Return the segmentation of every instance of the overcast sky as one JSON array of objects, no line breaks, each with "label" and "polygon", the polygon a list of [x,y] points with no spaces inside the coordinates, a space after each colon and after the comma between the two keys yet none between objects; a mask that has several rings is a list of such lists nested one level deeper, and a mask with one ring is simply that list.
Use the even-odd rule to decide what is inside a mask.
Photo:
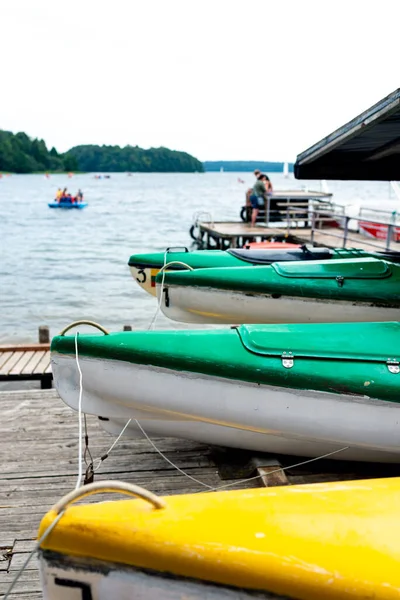
[{"label": "overcast sky", "polygon": [[143,147],[162,146],[189,152],[201,160],[294,160],[296,155],[400,86],[399,46],[400,0],[240,0],[19,0],[0,0],[0,128],[41,138],[61,152],[77,144],[129,144]]}]

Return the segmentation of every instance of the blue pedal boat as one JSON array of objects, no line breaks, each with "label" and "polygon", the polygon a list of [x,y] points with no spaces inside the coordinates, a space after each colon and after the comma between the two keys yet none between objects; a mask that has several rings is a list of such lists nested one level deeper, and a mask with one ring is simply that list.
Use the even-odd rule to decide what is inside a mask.
[{"label": "blue pedal boat", "polygon": [[86,207],[87,207],[88,203],[86,202],[73,202],[75,203],[64,201],[54,201],[47,204],[51,208],[76,209],[82,209]]}]

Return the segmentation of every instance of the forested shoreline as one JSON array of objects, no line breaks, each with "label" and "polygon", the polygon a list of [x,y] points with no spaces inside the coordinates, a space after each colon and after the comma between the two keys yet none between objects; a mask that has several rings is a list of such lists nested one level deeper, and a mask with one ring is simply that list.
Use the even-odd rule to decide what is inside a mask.
[{"label": "forested shoreline", "polygon": [[89,172],[202,172],[204,168],[202,163],[194,157],[187,153],[168,149],[163,147],[145,150],[137,146],[126,146],[122,148],[118,146],[81,145],[70,149],[64,156],[76,161],[80,171]]},{"label": "forested shoreline", "polygon": [[[191,173],[195,172],[214,171],[241,172],[252,171],[257,168],[267,172],[283,172],[283,162],[243,161],[208,161],[202,162],[186,152],[171,150],[165,147],[145,149],[135,146],[87,145],[76,146],[64,153],[59,153],[53,146],[49,151],[44,140],[30,137],[25,133],[21,132],[15,134],[8,131],[0,130],[0,172],[18,173],[22,174],[46,172],[157,172],[165,173],[172,172]],[[289,163],[289,171],[293,171],[293,164]]]},{"label": "forested shoreline", "polygon": [[58,153],[54,147],[48,150],[44,141],[36,138],[30,138],[27,134],[20,132],[16,134],[6,131],[0,130],[0,172],[21,173],[27,173],[55,171],[73,171],[77,170],[77,164],[75,159]]},{"label": "forested shoreline", "polygon": [[180,172],[204,172],[203,164],[194,157],[186,153],[163,148],[151,148],[147,150],[134,146],[127,146],[123,148],[116,146],[105,146],[87,145],[77,146],[64,153],[58,153],[54,146],[49,151],[43,139],[31,138],[23,132],[14,134],[8,131],[0,130],[0,172],[23,174],[39,172]]}]

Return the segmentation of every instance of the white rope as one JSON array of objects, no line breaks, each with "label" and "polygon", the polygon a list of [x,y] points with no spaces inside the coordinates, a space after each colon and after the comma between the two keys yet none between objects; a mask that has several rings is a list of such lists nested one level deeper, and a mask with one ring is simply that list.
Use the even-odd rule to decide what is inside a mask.
[{"label": "white rope", "polygon": [[33,549],[30,553],[25,561],[19,570],[16,574],[7,591],[2,600],[7,600],[10,594],[14,588],[19,578],[28,565],[34,555],[38,550],[43,541],[45,540],[62,517],[66,511],[62,511],[54,520],[45,531],[41,537],[36,543]]},{"label": "white rope", "polygon": [[75,490],[81,487],[81,483],[83,475],[82,446],[82,404],[83,382],[82,372],[80,367],[78,353],[78,338],[79,332],[76,332],[75,339],[75,354],[76,362],[79,373],[79,382],[80,388],[79,392],[78,409],[79,430],[78,451],[78,477]]},{"label": "white rope", "polygon": [[[104,456],[108,456],[121,438],[125,431],[133,419],[129,419],[123,428],[118,436],[105,454]],[[95,473],[100,467],[104,459],[105,458],[98,458],[93,461],[93,469]],[[94,463],[96,460],[100,462],[99,463],[95,468]]]},{"label": "white rope", "polygon": [[165,275],[166,269],[165,271],[165,266],[167,262],[167,257],[168,251],[167,249],[164,253],[164,260],[162,269],[163,275],[162,273],[161,291],[156,310],[152,319],[149,325],[148,330],[153,330],[161,308],[163,288],[164,284]]},{"label": "white rope", "polygon": [[[348,446],[342,448],[320,456],[309,459],[305,461],[284,467],[280,467],[275,470],[268,473],[270,475],[279,472],[284,471],[317,461],[328,457],[341,452],[348,449],[350,447]],[[253,477],[245,479],[232,482],[228,484],[211,489],[208,491],[216,491],[237,485],[238,484],[245,483],[260,478],[264,475],[258,475]]]},{"label": "white rope", "polygon": [[[253,477],[235,481],[218,487],[213,487],[195,478],[180,468],[169,459],[153,442],[140,424],[138,420],[134,419],[137,425],[145,437],[156,451],[172,466],[182,474],[197,483],[207,488],[209,492],[216,491],[251,481],[262,477],[262,475],[257,475]],[[320,460],[341,452],[348,449],[350,447],[347,446],[320,456],[309,459],[305,461],[284,467],[280,467],[273,471],[271,471],[268,475],[282,471],[288,470],[294,468]]]},{"label": "white rope", "polygon": [[155,323],[161,309],[163,289],[164,289],[164,284],[166,269],[171,265],[177,264],[185,267],[190,270],[195,270],[191,266],[186,263],[182,261],[172,261],[167,264],[167,258],[168,250],[166,250],[164,254],[164,260],[162,268],[160,270],[162,273],[161,287],[161,291],[156,310],[148,328],[148,330],[154,329]]},{"label": "white rope", "polygon": [[[83,465],[82,456],[83,452],[82,443],[82,405],[83,383],[83,379],[82,372],[80,367],[78,351],[78,343],[77,341],[79,333],[77,331],[75,338],[75,355],[77,367],[80,375],[80,388],[78,406],[79,430],[79,447],[78,452],[79,456],[78,463],[78,480],[75,489],[81,488],[81,483],[83,476]],[[102,458],[97,458],[92,461],[93,471],[97,471],[100,467],[102,463],[114,448],[129,425],[132,419],[129,419],[113,443],[103,456]],[[99,461],[96,467],[94,465],[95,461]],[[85,424],[86,422],[86,414],[85,416]]]},{"label": "white rope", "polygon": [[193,481],[209,489],[209,491],[212,491],[212,487],[205,483],[195,478],[187,473],[181,469],[175,464],[166,456],[157,447],[144,430],[140,424],[138,420],[134,419],[137,425],[145,437],[156,451],[173,467],[181,473]]}]

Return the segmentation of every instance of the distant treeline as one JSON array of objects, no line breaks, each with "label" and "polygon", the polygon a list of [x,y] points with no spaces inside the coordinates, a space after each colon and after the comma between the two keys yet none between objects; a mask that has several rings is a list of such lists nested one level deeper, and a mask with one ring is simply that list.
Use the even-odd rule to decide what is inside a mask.
[{"label": "distant treeline", "polygon": [[[30,138],[27,134],[21,132],[16,134],[0,130],[0,172],[28,173],[49,171],[56,172],[74,171],[87,172],[190,172],[219,171],[248,172],[258,169],[267,172],[283,172],[283,162],[231,161],[207,161],[203,163],[187,153],[168,149],[163,147],[145,150],[137,146],[127,146],[123,147],[115,146],[81,145],[72,148],[64,154],[59,154],[54,147],[48,150],[43,140]],[[293,164],[289,163],[289,170],[293,172]]]},{"label": "distant treeline", "polygon": [[[202,163],[205,171],[220,171],[222,167],[223,171],[240,172],[251,172],[258,169],[264,172],[283,172],[284,164],[283,162],[242,161],[206,161]],[[293,172],[294,168],[294,164],[289,162],[289,171]]]},{"label": "distant treeline", "polygon": [[65,156],[76,160],[79,171],[92,172],[204,172],[203,164],[191,155],[184,152],[175,151],[162,147],[145,150],[137,146],[126,146],[122,148],[118,146],[81,145],[70,149]]},{"label": "distant treeline", "polygon": [[153,148],[145,150],[136,146],[127,146],[123,148],[116,146],[105,146],[87,145],[77,146],[62,154],[58,154],[54,146],[49,152],[44,141],[39,139],[33,139],[21,132],[16,134],[0,130],[0,172],[25,173],[44,172],[48,171],[57,172],[73,171],[88,172],[204,172],[203,164],[195,158],[187,153],[170,150],[166,148]]},{"label": "distant treeline", "polygon": [[0,171],[19,173],[29,173],[41,171],[73,171],[77,170],[77,164],[73,156],[69,156],[58,154],[54,146],[49,152],[44,141],[39,139],[31,139],[26,134],[21,132],[16,134],[6,131],[0,130]]}]

